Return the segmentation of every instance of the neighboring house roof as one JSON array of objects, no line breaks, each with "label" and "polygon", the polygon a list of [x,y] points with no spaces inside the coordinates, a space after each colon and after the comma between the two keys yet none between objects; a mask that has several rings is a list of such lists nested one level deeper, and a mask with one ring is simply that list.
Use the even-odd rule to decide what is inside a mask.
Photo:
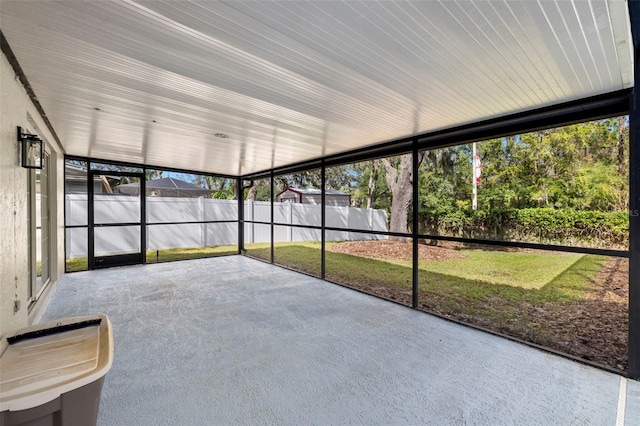
[{"label": "neighboring house roof", "polygon": [[[88,173],[85,167],[71,163],[65,163],[65,175],[66,189],[67,193],[87,193],[87,187]],[[121,177],[103,174],[93,174],[93,185],[99,185],[102,193],[112,193],[112,188],[121,182]]]},{"label": "neighboring house roof", "polygon": [[[160,189],[167,190],[173,190],[177,192],[182,191],[195,193],[196,192],[203,194],[210,194],[212,190],[200,187],[196,185],[174,178],[169,177],[154,180],[146,181],[146,190]],[[140,185],[139,181],[134,183],[119,185],[117,188],[122,192],[127,193],[132,192],[138,189]]]},{"label": "neighboring house roof", "polygon": [[[294,188],[290,187],[283,191],[282,191],[276,195],[276,198],[285,192],[288,191],[294,192],[299,194],[314,195],[321,195],[321,189],[310,189]],[[330,195],[349,196],[349,194],[339,191],[331,189],[326,189],[325,192],[326,195]]]},{"label": "neighboring house roof", "polygon": [[[85,167],[71,163],[65,163],[65,180],[80,179],[86,179],[87,174],[87,170]],[[109,171],[105,171],[104,175],[109,179],[121,181],[121,177],[107,174]],[[96,174],[93,180],[98,180],[100,179]]]}]

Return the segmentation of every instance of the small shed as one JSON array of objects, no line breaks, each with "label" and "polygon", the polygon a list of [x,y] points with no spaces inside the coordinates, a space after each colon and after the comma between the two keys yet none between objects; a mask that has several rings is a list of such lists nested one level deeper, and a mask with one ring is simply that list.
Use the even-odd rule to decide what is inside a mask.
[{"label": "small shed", "polygon": [[[305,204],[310,204],[321,205],[321,189],[311,189],[289,188],[276,195],[276,200],[279,202],[285,202]],[[327,189],[325,192],[325,204],[331,206],[350,206],[350,195],[343,192],[331,189]]]},{"label": "small shed", "polygon": [[[212,190],[203,188],[193,184],[174,178],[170,177],[152,180],[146,182],[146,196],[155,197],[172,197],[195,198],[204,197],[209,199],[212,195]],[[117,192],[134,196],[139,195],[140,189],[140,182],[119,185],[115,188]]]}]

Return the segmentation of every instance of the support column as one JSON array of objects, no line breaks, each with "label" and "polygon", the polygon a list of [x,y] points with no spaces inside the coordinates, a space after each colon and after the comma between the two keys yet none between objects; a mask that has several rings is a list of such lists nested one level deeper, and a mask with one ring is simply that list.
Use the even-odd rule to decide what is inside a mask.
[{"label": "support column", "polygon": [[270,212],[271,216],[270,223],[270,263],[273,264],[274,262],[274,233],[275,235],[274,228],[274,175],[273,168],[270,172]]},{"label": "support column", "polygon": [[634,48],[634,88],[630,96],[629,131],[629,343],[629,368],[628,373],[631,378],[640,379],[640,0],[629,0],[629,8]]},{"label": "support column", "polygon": [[321,167],[321,267],[320,278],[325,280],[325,274],[326,270],[325,265],[326,254],[325,249],[326,235],[325,231],[326,221],[326,196],[325,192],[326,182],[326,178],[325,163],[323,159]]},{"label": "support column", "polygon": [[91,163],[87,160],[87,210],[88,214],[87,221],[87,250],[88,270],[95,270],[95,259],[94,236],[94,187],[93,183],[94,175],[91,170]]},{"label": "support column", "polygon": [[243,254],[244,250],[244,194],[243,183],[241,178],[237,178],[236,183],[237,187],[238,209],[238,254]]},{"label": "support column", "polygon": [[146,255],[147,247],[147,215],[146,202],[147,198],[146,193],[146,168],[143,168],[142,172],[142,176],[140,178],[140,218],[141,246],[141,261],[143,265],[147,263]]},{"label": "support column", "polygon": [[419,164],[417,144],[417,140],[414,140],[412,154],[412,188],[413,192],[412,207],[412,241],[413,247],[412,264],[412,306],[416,309],[419,305],[419,249],[418,228],[419,222],[418,218],[419,202],[418,179],[419,169]]}]

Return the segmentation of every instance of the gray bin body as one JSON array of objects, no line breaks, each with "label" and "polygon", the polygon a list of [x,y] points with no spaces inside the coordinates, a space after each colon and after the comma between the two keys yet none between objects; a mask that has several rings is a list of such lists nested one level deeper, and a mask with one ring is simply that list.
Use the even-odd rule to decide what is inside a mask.
[{"label": "gray bin body", "polygon": [[97,418],[102,387],[105,376],[91,383],[79,388],[65,393],[50,402],[28,409],[17,411],[6,411],[0,412],[0,426],[96,426]]}]

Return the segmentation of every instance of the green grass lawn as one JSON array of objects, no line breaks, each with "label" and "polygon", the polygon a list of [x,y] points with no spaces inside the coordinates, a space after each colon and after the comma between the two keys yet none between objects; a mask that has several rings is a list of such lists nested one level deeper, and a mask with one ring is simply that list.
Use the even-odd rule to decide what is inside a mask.
[{"label": "green grass lawn", "polygon": [[[290,243],[274,243],[274,262],[279,265],[285,266],[312,275],[319,276],[321,267],[320,262],[320,242],[296,242]],[[255,257],[266,260],[270,260],[270,243],[254,243],[245,245],[246,254]]]},{"label": "green grass lawn", "polygon": [[80,258],[70,258],[66,259],[66,272],[71,272],[84,271],[88,269],[88,261],[86,257]]},{"label": "green grass lawn", "polygon": [[270,243],[250,243],[245,245],[246,254],[250,256],[256,257],[265,260],[270,261]]},{"label": "green grass lawn", "polygon": [[[502,251],[461,250],[467,258],[439,261],[421,261],[419,265],[419,290],[421,299],[426,300],[433,297],[453,309],[469,309],[471,305],[499,299],[505,304],[526,302],[536,304],[552,301],[563,301],[580,300],[593,286],[593,278],[602,267],[605,258],[591,255],[547,253],[517,253]],[[389,292],[406,292],[411,290],[412,277],[411,262],[371,259],[326,251],[326,279],[349,285],[375,293],[378,288]],[[295,243],[275,243],[274,248],[275,263],[316,276],[320,274],[320,243],[316,242]],[[147,263],[151,263],[216,256],[236,253],[237,246],[219,246],[201,248],[156,250],[147,252]],[[270,259],[270,246],[267,242],[246,245],[247,254],[264,259]],[[87,258],[67,259],[67,271],[87,270]]]}]

